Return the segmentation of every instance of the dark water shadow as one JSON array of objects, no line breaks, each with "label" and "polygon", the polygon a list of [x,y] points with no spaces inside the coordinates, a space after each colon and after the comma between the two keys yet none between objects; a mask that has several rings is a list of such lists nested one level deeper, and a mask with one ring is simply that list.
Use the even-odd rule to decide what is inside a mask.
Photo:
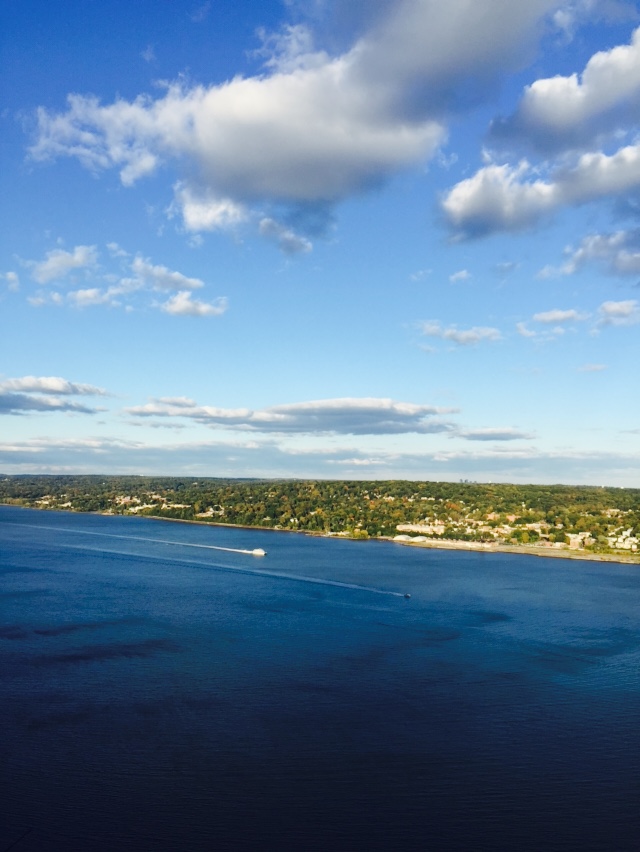
[{"label": "dark water shadow", "polygon": [[176,653],[182,650],[181,646],[171,640],[165,639],[149,639],[138,642],[128,643],[118,643],[90,646],[58,654],[42,655],[33,658],[30,662],[33,666],[44,667],[62,664],[72,664],[92,662],[100,662],[117,659],[149,658],[155,655],[165,653]]}]

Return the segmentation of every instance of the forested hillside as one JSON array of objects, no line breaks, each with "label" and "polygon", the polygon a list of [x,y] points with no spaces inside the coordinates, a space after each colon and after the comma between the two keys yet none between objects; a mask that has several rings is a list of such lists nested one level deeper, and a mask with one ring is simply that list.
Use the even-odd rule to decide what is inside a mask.
[{"label": "forested hillside", "polygon": [[498,542],[587,549],[596,552],[618,551],[637,552],[640,529],[640,489],[589,487],[399,481],[277,481],[108,476],[8,476],[0,478],[0,502],[41,508],[161,517],[185,520],[346,535],[357,538],[399,536],[411,540],[438,539],[477,542]]}]

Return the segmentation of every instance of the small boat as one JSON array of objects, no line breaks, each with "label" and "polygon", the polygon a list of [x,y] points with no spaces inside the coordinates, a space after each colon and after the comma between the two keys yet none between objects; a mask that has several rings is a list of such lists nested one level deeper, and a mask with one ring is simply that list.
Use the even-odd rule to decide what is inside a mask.
[{"label": "small boat", "polygon": [[266,551],[264,549],[260,548],[256,548],[251,551],[251,555],[261,557],[266,555]]}]

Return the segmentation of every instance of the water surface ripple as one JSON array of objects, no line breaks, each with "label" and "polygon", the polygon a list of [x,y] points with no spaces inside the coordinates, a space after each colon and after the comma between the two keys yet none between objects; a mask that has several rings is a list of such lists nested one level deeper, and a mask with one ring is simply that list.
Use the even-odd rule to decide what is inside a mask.
[{"label": "water surface ripple", "polygon": [[[144,850],[150,852],[248,849],[309,850],[633,850],[638,849],[640,781],[640,570],[633,566],[493,554],[401,548],[390,543],[341,541],[281,533],[164,523],[149,519],[42,512],[2,506],[0,510],[0,799],[0,850]],[[258,567],[251,557],[230,551],[266,549]]]}]

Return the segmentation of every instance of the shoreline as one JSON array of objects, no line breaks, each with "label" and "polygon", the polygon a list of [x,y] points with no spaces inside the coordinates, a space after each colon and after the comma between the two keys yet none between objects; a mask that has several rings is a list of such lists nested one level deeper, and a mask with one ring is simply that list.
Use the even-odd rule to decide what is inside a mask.
[{"label": "shoreline", "polygon": [[395,540],[391,538],[385,539],[399,545],[420,548],[446,550],[465,550],[480,553],[491,553],[500,552],[512,554],[536,556],[542,558],[556,558],[582,561],[611,562],[619,564],[628,564],[640,566],[640,558],[623,554],[605,553],[594,553],[586,551],[555,549],[547,547],[493,543],[470,542],[451,540],[445,540],[441,541],[433,540],[413,542],[404,540]]},{"label": "shoreline", "polygon": [[312,537],[331,538],[346,541],[367,541],[371,542],[382,541],[402,546],[427,549],[468,551],[479,553],[500,553],[593,562],[605,562],[640,566],[640,557],[622,554],[596,553],[566,549],[543,547],[532,545],[515,545],[496,543],[471,542],[458,540],[438,540],[434,539],[418,541],[397,540],[388,536],[372,537],[365,539],[358,539],[334,533],[304,530],[278,529],[267,527],[188,519],[163,517],[155,515],[119,514],[108,512],[79,512],[72,509],[50,508],[1,503],[4,505],[44,512],[49,511],[67,512],[71,514],[93,514],[109,517],[132,517],[186,524],[233,529],[256,530],[276,533],[299,534]]}]

